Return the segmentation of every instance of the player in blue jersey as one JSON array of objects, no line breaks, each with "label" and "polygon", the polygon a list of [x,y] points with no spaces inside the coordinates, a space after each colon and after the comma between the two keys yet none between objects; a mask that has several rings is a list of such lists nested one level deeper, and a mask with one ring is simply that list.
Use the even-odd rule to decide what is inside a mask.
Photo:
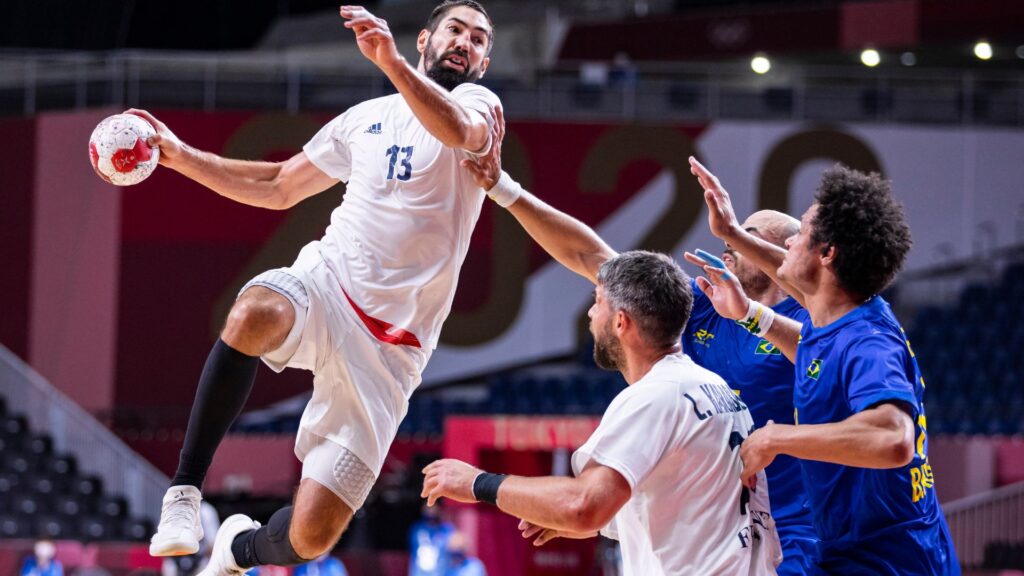
[{"label": "player in blue jersey", "polygon": [[[794,384],[794,365],[777,347],[761,336],[752,334],[742,325],[717,313],[710,300],[693,281],[694,303],[690,319],[683,333],[684,351],[698,364],[720,375],[748,406],[757,429],[764,427],[769,420],[782,424],[794,424],[793,388]],[[771,508],[782,545],[783,561],[778,568],[779,575],[802,575],[811,570],[817,538],[814,531],[799,462],[791,456],[779,455],[766,469],[770,493]],[[809,320],[807,312],[775,282],[755,265],[727,245],[722,258],[723,266],[736,276],[745,293],[752,299],[772,308],[776,313],[802,323]],[[763,210],[750,215],[742,225],[747,232],[779,247],[799,230],[799,220],[777,211]]]},{"label": "player in blue jersey", "polygon": [[[745,479],[772,463],[780,454],[800,458],[819,543],[816,561],[818,574],[949,575],[960,572],[954,548],[934,491],[934,477],[928,460],[923,378],[907,339],[886,301],[878,295],[896,276],[911,245],[909,229],[888,184],[876,174],[867,175],[838,165],[825,173],[814,204],[804,213],[798,234],[787,240],[785,251],[744,230],[735,217],[729,197],[717,178],[691,157],[691,167],[704,189],[712,232],[757,265],[804,305],[812,320],[801,327],[746,296],[735,278],[726,277],[723,268],[703,266],[708,275],[697,283],[722,315],[743,321],[794,359],[796,367],[794,402],[797,412],[797,424],[769,423],[751,435],[741,447]],[[693,255],[686,256],[691,262],[707,264]]]}]

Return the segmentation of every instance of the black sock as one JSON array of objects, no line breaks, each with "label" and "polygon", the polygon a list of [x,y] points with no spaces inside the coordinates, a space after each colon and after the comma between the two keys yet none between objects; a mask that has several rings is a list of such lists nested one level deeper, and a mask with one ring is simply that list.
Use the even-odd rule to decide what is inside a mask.
[{"label": "black sock", "polygon": [[288,534],[293,507],[289,506],[277,511],[266,525],[256,530],[250,530],[239,534],[232,542],[231,549],[236,562],[241,567],[246,568],[261,565],[289,566],[306,563],[310,559],[303,559],[296,553],[291,544]]},{"label": "black sock", "polygon": [[246,355],[232,348],[219,338],[208,356],[201,376],[190,416],[177,471],[171,485],[190,485],[201,489],[214,454],[224,436],[241,411],[252,389],[259,362],[258,358]]}]

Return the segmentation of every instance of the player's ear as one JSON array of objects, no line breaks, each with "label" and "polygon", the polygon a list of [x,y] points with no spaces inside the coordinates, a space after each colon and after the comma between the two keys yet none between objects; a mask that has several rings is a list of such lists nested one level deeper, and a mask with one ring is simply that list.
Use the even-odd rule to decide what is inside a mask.
[{"label": "player's ear", "polygon": [[417,51],[422,55],[425,51],[427,47],[428,42],[430,35],[430,31],[426,29],[422,29],[419,34],[417,38]]},{"label": "player's ear", "polygon": [[622,334],[632,322],[632,320],[626,312],[620,309],[616,311],[615,329],[618,335]]},{"label": "player's ear", "polygon": [[490,57],[486,57],[482,60],[480,68],[480,78],[482,78],[486,72],[488,68],[490,60]]},{"label": "player's ear", "polygon": [[836,247],[833,245],[829,245],[822,249],[820,258],[822,266],[827,266],[831,265],[834,261],[836,256]]}]

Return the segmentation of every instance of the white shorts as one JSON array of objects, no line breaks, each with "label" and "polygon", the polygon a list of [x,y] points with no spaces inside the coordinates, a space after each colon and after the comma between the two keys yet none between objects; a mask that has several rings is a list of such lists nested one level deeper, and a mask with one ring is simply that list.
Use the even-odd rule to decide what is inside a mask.
[{"label": "white shorts", "polygon": [[[262,356],[264,362],[277,372],[289,367],[307,369],[314,372],[313,394],[302,415],[296,440],[295,454],[304,463],[303,474],[321,483],[333,477],[351,480],[360,489],[350,496],[351,488],[343,485],[348,480],[327,486],[356,510],[366,496],[362,489],[364,473],[347,455],[323,447],[325,441],[346,450],[375,477],[379,475],[385,457],[408,407],[408,399],[421,381],[421,374],[430,354],[429,349],[380,342],[369,330],[349,303],[336,276],[320,255],[317,241],[305,246],[292,266],[265,272],[246,284],[242,291],[253,285],[264,286],[286,296],[296,309],[296,321],[281,347]],[[317,462],[306,467],[306,459],[315,452]],[[339,461],[343,469],[334,472]]]}]

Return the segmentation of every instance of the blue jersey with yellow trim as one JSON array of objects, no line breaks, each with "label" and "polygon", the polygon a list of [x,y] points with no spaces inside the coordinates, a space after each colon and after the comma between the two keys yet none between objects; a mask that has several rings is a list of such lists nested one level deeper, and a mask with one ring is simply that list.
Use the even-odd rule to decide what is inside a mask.
[{"label": "blue jersey with yellow trim", "polygon": [[[695,281],[691,281],[694,294],[693,312],[683,334],[683,343],[686,353],[698,364],[720,375],[748,406],[757,428],[763,427],[768,420],[788,424],[794,423],[793,387],[794,383],[794,366],[779,350],[766,340],[751,334],[736,322],[719,316],[708,299],[696,285]],[[794,566],[794,573],[802,573],[803,560],[796,557],[813,555],[814,534],[799,462],[791,456],[778,456],[766,470],[772,513],[775,517],[784,555],[780,574],[786,573],[788,567]],[[809,320],[807,312],[791,297],[771,307],[779,314],[803,323]]]},{"label": "blue jersey with yellow trim", "polygon": [[799,424],[819,424],[840,422],[857,413],[886,402],[894,402],[910,412],[915,424],[916,453],[912,462],[900,468],[883,470],[853,467],[814,461],[801,461],[819,543],[819,568],[829,574],[937,575],[960,574],[953,545],[933,488],[934,478],[927,457],[926,419],[923,402],[924,382],[909,342],[886,301],[877,295],[826,327],[814,328],[810,322],[804,324],[796,356],[795,402]]}]

